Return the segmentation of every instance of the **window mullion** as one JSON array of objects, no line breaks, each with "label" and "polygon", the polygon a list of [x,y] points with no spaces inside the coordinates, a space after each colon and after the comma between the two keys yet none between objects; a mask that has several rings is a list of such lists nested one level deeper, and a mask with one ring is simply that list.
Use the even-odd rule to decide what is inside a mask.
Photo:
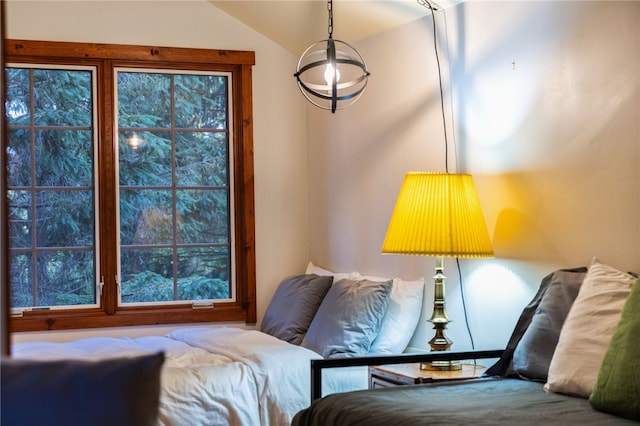
[{"label": "window mullion", "polygon": [[[30,116],[29,125],[30,145],[31,167],[30,173],[31,175],[31,185],[29,194],[31,205],[30,210],[31,244],[31,259],[32,271],[37,271],[38,262],[37,251],[37,238],[38,228],[36,227],[37,221],[37,204],[36,187],[37,183],[36,164],[36,155],[35,116],[35,96],[33,70],[29,70],[29,88]],[[38,296],[37,292],[39,275],[34,272],[32,280],[33,287],[32,289],[33,305],[37,307],[38,301]]]},{"label": "window mullion", "polygon": [[104,284],[101,301],[101,306],[105,313],[109,315],[116,313],[118,296],[117,261],[117,248],[119,237],[117,229],[117,191],[116,152],[116,141],[114,127],[115,123],[114,110],[115,105],[114,98],[114,68],[111,61],[104,61],[98,68],[98,79],[97,83],[99,140],[98,146],[99,188],[100,199],[99,210],[100,258],[101,274],[104,278]]},{"label": "window mullion", "polygon": [[178,215],[177,208],[177,184],[176,167],[177,163],[176,154],[176,116],[175,93],[175,75],[171,75],[170,82],[171,80],[170,91],[171,113],[171,176],[172,216],[172,254],[173,266],[172,270],[173,276],[173,294],[174,300],[178,300],[178,258],[177,237],[178,233],[177,222]]}]

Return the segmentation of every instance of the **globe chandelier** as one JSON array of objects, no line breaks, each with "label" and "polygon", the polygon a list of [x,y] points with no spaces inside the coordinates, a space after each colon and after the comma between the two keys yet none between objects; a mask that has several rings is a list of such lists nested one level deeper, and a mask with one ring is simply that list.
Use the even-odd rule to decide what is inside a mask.
[{"label": "globe chandelier", "polygon": [[317,42],[308,47],[299,59],[295,75],[299,89],[308,101],[318,107],[332,112],[349,106],[356,102],[364,92],[370,74],[362,57],[352,46],[342,41],[333,39],[333,0],[328,0],[328,39]]}]

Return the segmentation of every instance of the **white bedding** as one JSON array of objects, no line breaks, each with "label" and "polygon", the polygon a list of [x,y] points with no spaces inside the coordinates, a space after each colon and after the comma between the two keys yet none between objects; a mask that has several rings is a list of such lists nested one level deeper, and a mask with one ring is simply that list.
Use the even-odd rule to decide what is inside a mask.
[{"label": "white bedding", "polygon": [[[16,344],[11,348],[14,357],[36,359],[101,359],[120,356],[133,356],[145,353],[163,351],[166,357],[162,375],[162,389],[160,405],[159,424],[169,426],[227,425],[268,426],[288,425],[295,414],[310,404],[310,360],[321,358],[318,354],[300,346],[293,345],[258,331],[224,327],[220,328],[190,328],[176,330],[166,335],[135,338],[118,338],[96,337],[62,343],[42,342],[28,342]],[[367,372],[359,368],[327,372],[323,381],[323,394],[367,387]]]}]

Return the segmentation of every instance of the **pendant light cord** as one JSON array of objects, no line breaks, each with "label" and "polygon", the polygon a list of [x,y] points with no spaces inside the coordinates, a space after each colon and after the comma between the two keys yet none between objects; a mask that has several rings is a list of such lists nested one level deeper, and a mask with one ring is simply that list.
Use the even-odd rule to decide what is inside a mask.
[{"label": "pendant light cord", "polygon": [[435,55],[437,64],[439,83],[441,109],[444,133],[445,163],[445,169],[446,173],[449,173],[448,162],[448,143],[446,123],[444,103],[444,92],[443,88],[441,67],[440,62],[437,45],[437,35],[435,14],[435,10],[431,3],[427,0],[417,0],[417,3],[427,8],[431,11],[433,26],[433,36]]},{"label": "pendant light cord", "polygon": [[333,28],[333,7],[332,0],[328,0],[327,6],[328,14],[328,38],[330,39],[332,38]]}]

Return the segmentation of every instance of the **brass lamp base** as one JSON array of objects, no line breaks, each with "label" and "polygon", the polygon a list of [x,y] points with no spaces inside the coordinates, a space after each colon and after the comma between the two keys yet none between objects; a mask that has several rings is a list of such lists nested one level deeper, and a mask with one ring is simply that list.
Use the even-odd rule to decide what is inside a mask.
[{"label": "brass lamp base", "polygon": [[[435,335],[429,342],[432,352],[448,351],[453,343],[445,334],[446,325],[450,322],[445,311],[445,276],[443,272],[443,260],[442,256],[436,256],[436,265],[434,279],[434,310],[432,316],[429,320],[433,325],[435,330]],[[434,361],[420,364],[421,370],[440,371],[454,371],[461,370],[463,365],[458,361]]]}]

